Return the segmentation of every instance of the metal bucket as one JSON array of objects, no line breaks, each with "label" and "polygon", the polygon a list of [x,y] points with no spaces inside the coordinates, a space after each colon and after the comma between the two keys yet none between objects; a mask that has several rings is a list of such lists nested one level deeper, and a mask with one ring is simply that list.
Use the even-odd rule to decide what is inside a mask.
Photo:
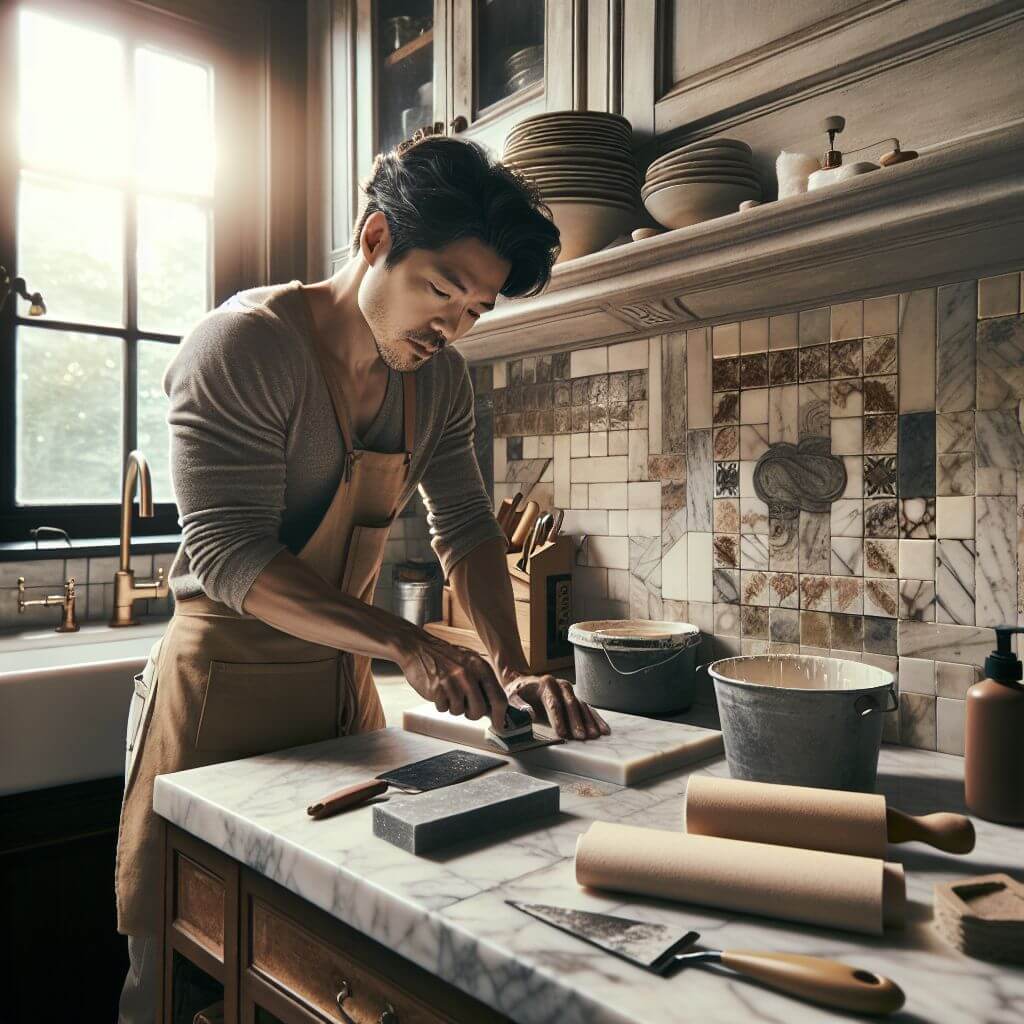
[{"label": "metal bucket", "polygon": [[392,571],[393,605],[395,614],[419,626],[441,620],[443,616],[443,583],[439,563],[411,560],[395,564]]},{"label": "metal bucket", "polygon": [[712,663],[707,670],[713,679],[729,769],[734,778],[764,782],[869,792],[874,791],[884,712],[895,711],[898,704],[893,674],[877,667],[843,659],[796,655],[734,657]]},{"label": "metal bucket", "polygon": [[653,715],[685,711],[694,702],[696,647],[702,637],[696,626],[685,623],[642,620],[602,620],[576,623],[569,628],[568,637],[574,648],[575,688],[580,699],[601,709]]}]

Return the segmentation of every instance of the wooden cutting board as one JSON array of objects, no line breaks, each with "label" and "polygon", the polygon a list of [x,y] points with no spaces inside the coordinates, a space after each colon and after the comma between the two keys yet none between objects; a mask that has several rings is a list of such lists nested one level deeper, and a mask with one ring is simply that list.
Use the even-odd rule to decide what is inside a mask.
[{"label": "wooden cutting board", "polygon": [[[622,786],[629,786],[686,765],[723,754],[722,732],[687,724],[662,721],[610,711],[601,711],[611,729],[611,735],[588,741],[567,740],[560,744],[536,748],[508,757],[525,765],[565,772]],[[424,734],[483,750],[495,750],[485,740],[486,719],[474,722],[464,717],[438,712],[432,704],[424,704],[403,712],[403,727],[406,731]],[[543,727],[535,727],[535,733],[543,733]]]}]

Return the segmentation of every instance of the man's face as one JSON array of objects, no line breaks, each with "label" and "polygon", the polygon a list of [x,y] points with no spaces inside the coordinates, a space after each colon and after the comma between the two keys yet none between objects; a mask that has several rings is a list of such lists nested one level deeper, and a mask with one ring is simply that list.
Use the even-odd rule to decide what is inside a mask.
[{"label": "man's face", "polygon": [[[413,249],[390,271],[385,270],[384,261],[390,239],[383,214],[375,213],[364,226],[364,258],[372,261],[360,284],[358,300],[361,311],[375,339],[379,353],[387,365],[398,371],[416,371],[443,347],[465,335],[482,314],[493,307],[496,297],[511,269],[511,264],[484,243],[474,238],[461,239],[437,251]],[[375,217],[383,223],[383,233],[375,235],[380,244],[368,255],[365,237]]]}]

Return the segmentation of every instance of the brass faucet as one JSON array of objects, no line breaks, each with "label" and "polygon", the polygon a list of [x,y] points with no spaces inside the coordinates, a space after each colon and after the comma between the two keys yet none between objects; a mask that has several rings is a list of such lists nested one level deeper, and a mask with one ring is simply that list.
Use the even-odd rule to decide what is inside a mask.
[{"label": "brass faucet", "polygon": [[75,586],[76,582],[74,577],[67,579],[64,585],[64,595],[49,595],[41,599],[25,600],[25,577],[18,577],[18,613],[24,613],[27,608],[37,606],[47,607],[59,605],[63,608],[61,623],[54,630],[60,633],[74,632],[79,630],[79,625],[76,619],[75,610],[76,599]]},{"label": "brass faucet", "polygon": [[143,599],[165,597],[168,592],[168,586],[161,567],[157,579],[136,583],[129,563],[130,551],[132,505],[137,482],[139,493],[139,516],[145,518],[153,517],[151,477],[147,461],[140,451],[134,450],[129,453],[126,464],[122,494],[120,532],[119,569],[114,576],[114,604],[110,627],[137,626],[138,620],[134,618],[134,601]]}]

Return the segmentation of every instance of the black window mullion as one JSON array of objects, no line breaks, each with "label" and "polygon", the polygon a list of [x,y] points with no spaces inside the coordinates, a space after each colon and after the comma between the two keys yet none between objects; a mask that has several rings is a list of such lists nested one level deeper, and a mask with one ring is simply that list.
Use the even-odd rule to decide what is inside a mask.
[{"label": "black window mullion", "polygon": [[[123,352],[122,457],[122,465],[126,464],[128,453],[137,447],[137,432],[138,356],[137,348],[138,330],[137,223],[138,195],[134,171],[125,174],[126,183],[124,195],[125,213],[124,263],[125,285],[125,322],[126,328]],[[133,35],[129,34],[125,41],[126,52],[125,67],[126,127],[134,144],[136,140],[137,119],[136,114],[135,53],[137,43]],[[132,145],[129,157],[133,167],[137,149]]]}]

